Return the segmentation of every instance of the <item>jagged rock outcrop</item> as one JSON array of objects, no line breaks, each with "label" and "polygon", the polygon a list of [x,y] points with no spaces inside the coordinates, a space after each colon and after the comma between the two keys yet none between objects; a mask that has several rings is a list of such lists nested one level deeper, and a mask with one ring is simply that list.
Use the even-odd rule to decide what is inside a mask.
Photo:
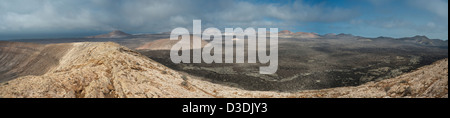
[{"label": "jagged rock outcrop", "polygon": [[114,43],[109,42],[93,43],[88,42],[82,43],[63,44],[69,46],[68,51],[64,53],[55,66],[42,75],[33,75],[23,76],[6,82],[0,83],[0,97],[13,98],[20,97],[35,98],[48,97],[81,98],[101,98],[105,97],[122,98],[136,98],[183,97],[274,97],[353,97],[359,98],[362,97],[378,98],[393,97],[441,97],[448,98],[448,59],[442,60],[428,66],[423,67],[413,72],[402,75],[395,78],[369,83],[354,87],[346,87],[318,90],[314,90],[286,93],[267,91],[250,91],[212,83],[197,77],[175,71],[144,56],[127,48]]}]

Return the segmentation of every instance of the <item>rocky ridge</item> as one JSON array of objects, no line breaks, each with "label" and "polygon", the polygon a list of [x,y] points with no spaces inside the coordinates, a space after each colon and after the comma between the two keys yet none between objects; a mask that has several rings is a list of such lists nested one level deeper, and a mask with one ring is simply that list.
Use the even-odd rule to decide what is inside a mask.
[{"label": "rocky ridge", "polygon": [[448,59],[439,61],[431,65],[420,68],[418,70],[390,79],[384,80],[377,82],[370,82],[359,86],[351,87],[345,87],[317,90],[313,90],[285,93],[266,91],[250,91],[212,83],[202,80],[202,78],[193,76],[175,71],[144,56],[134,51],[111,42],[104,42],[96,43],[86,42],[84,43],[70,43],[70,48],[65,55],[61,57],[58,64],[42,75],[33,75],[23,76],[10,81],[0,83],[0,97],[9,98],[25,97],[26,98],[89,98],[173,98],[220,97],[252,97],[261,98],[280,97],[309,98],[321,97],[330,98],[342,97],[359,98],[412,97],[448,98]]}]

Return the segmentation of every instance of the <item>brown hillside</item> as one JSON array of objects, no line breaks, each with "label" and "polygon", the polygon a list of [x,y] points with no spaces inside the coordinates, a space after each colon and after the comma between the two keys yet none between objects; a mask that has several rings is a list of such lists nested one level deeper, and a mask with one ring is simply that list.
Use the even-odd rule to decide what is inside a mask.
[{"label": "brown hillside", "polygon": [[97,98],[109,97],[120,98],[139,98],[180,97],[184,98],[199,97],[309,97],[348,97],[355,98],[368,97],[372,98],[395,97],[441,97],[448,98],[448,59],[442,60],[428,66],[423,67],[413,72],[402,75],[398,77],[377,82],[372,82],[362,85],[354,87],[346,87],[318,90],[312,90],[288,93],[284,93],[267,91],[250,91],[207,82],[198,77],[192,76],[175,71],[144,56],[138,53],[114,43],[108,42],[106,43],[80,43],[49,45],[44,45],[47,47],[64,45],[69,47],[67,51],[59,58],[59,63],[42,75],[31,75],[19,77],[10,81],[0,83],[0,97],[12,98],[21,97],[33,98],[52,97],[65,97],[74,98],[78,97]]}]

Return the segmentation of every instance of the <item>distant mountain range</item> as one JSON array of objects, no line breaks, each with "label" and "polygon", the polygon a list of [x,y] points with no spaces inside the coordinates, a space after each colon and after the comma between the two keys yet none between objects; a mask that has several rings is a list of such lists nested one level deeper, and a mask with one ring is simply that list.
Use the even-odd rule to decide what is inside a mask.
[{"label": "distant mountain range", "polygon": [[[135,49],[139,50],[171,50],[172,46],[176,44],[180,40],[170,40],[170,38],[166,38],[164,39],[160,39],[148,42],[143,45],[140,46]],[[207,43],[208,45],[208,42],[204,40],[201,40],[200,37],[197,38],[200,40],[202,49]],[[186,45],[190,45],[191,48],[189,49],[195,49],[197,48],[192,48],[193,46],[193,44],[189,42],[190,43]],[[191,38],[191,42],[193,41],[193,37],[197,37],[191,35],[190,38]]]},{"label": "distant mountain range", "polygon": [[428,37],[424,36],[416,36],[412,37],[396,38],[387,37],[383,37],[373,38],[374,39],[387,39],[398,40],[406,42],[415,43],[420,45],[435,46],[441,46],[448,47],[448,40],[443,41],[445,40],[435,39],[429,39]]},{"label": "distant mountain range", "polygon": [[107,34],[103,34],[94,36],[89,36],[85,38],[125,38],[131,36],[131,34],[126,33],[119,30],[115,30]]},{"label": "distant mountain range", "polygon": [[[448,40],[430,39],[428,37],[424,36],[404,37],[405,38],[394,38],[381,36],[376,38],[370,38],[352,35],[353,34],[346,34],[342,33],[338,34],[330,33],[331,34],[320,35],[316,33],[301,32],[297,32],[295,33],[288,30],[283,30],[278,33],[280,38],[284,38],[305,39],[354,39],[359,41],[363,41],[384,40],[397,40],[411,43],[415,43],[420,45],[435,46],[447,46],[448,48]],[[122,38],[141,37],[146,37],[147,34],[133,35],[124,32],[119,30],[115,30],[107,34],[103,34],[94,36],[89,36],[85,38]],[[169,35],[170,33],[168,32],[164,32],[166,33],[161,33],[164,34]],[[227,35],[229,34],[225,34],[223,35]]]},{"label": "distant mountain range", "polygon": [[300,32],[294,33],[288,30],[284,30],[282,31],[281,31],[277,34],[279,34],[279,37],[284,38],[317,38],[321,37],[316,33],[314,33]]},{"label": "distant mountain range", "polygon": [[397,38],[385,37],[381,36],[381,37],[374,38],[370,38],[352,35],[353,34],[345,34],[343,33],[339,34],[329,33],[331,34],[320,35],[316,33],[310,33],[300,32],[294,33],[288,30],[284,30],[279,32],[279,37],[282,38],[290,38],[309,39],[355,39],[359,41],[364,41],[383,40],[397,40],[411,43],[415,43],[420,45],[435,46],[447,46],[448,48],[448,40],[432,39],[427,38],[429,37],[423,36],[419,36],[419,35],[412,37]]}]

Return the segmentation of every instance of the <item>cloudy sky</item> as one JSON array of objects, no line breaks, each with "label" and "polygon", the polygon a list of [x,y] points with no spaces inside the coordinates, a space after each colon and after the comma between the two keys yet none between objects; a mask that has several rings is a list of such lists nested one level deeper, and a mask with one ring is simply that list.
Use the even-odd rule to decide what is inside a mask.
[{"label": "cloudy sky", "polygon": [[211,27],[216,27],[220,29],[241,27],[242,28],[252,27],[257,28],[279,28],[279,30],[290,30],[296,32],[315,32],[320,34],[333,33],[348,33],[361,36],[374,37],[380,36],[401,37],[406,37],[418,35],[425,35],[431,38],[448,40],[448,0],[0,0],[0,39],[33,38],[80,37],[109,32],[116,29],[131,33],[154,33],[171,31],[173,28],[180,27],[192,28],[192,19],[200,19],[204,28]]}]

